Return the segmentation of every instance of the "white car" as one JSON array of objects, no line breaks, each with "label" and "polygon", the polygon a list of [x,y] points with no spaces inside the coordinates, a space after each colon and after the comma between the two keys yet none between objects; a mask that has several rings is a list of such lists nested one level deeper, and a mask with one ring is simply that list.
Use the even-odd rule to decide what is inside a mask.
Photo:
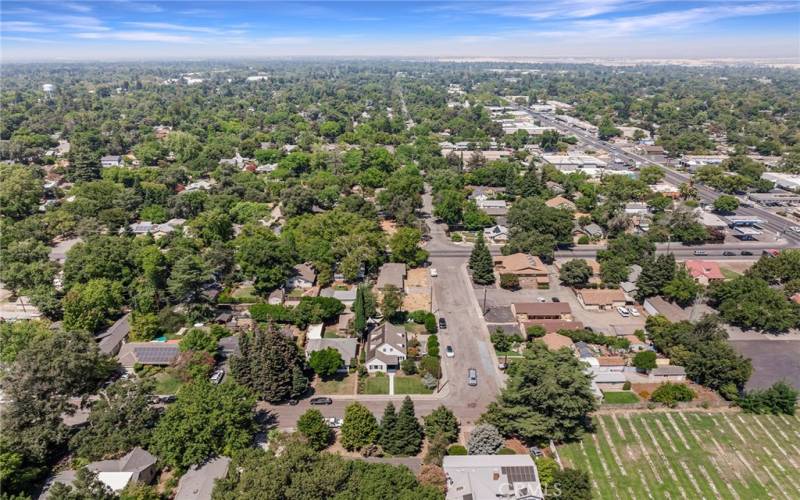
[{"label": "white car", "polygon": [[341,427],[343,423],[343,419],[336,417],[329,417],[325,419],[326,424],[331,428],[339,428]]},{"label": "white car", "polygon": [[634,317],[639,317],[640,315],[639,311],[634,307],[632,306],[628,306],[630,307],[627,307],[628,312]]},{"label": "white car", "polygon": [[547,300],[543,297],[539,297],[538,300],[541,303],[545,303],[546,301]]},{"label": "white car", "polygon": [[448,345],[447,347],[446,345],[446,357],[450,358],[454,358],[455,355],[452,346]]},{"label": "white car", "polygon": [[432,277],[436,277],[438,276],[438,272],[436,268],[430,268],[430,276]]},{"label": "white car", "polygon": [[616,308],[618,312],[622,317],[628,317],[631,315],[630,314],[627,309],[627,308],[620,306]]},{"label": "white car", "polygon": [[788,229],[791,230],[793,232],[800,233],[800,226],[792,226]]}]

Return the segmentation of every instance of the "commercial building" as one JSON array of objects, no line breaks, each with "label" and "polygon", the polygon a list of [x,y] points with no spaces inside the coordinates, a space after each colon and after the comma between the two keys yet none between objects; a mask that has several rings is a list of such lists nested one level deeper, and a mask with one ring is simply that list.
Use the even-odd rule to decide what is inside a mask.
[{"label": "commercial building", "polygon": [[763,206],[777,207],[778,206],[794,206],[800,204],[800,194],[781,190],[774,190],[767,193],[752,193],[748,194],[748,199]]},{"label": "commercial building", "polygon": [[578,171],[583,171],[592,176],[601,174],[607,166],[606,162],[590,155],[577,155],[573,154],[561,155],[556,155],[544,154],[542,159],[553,166],[560,171],[566,173]]},{"label": "commercial building", "polygon": [[789,190],[796,190],[800,189],[800,175],[796,174],[783,173],[779,172],[764,172],[760,178],[773,182],[777,187]]},{"label": "commercial building", "polygon": [[572,313],[570,305],[565,302],[555,302],[551,303],[547,302],[542,303],[536,302],[528,303],[514,303],[511,307],[516,318],[520,321],[543,320],[563,320],[572,321]]}]

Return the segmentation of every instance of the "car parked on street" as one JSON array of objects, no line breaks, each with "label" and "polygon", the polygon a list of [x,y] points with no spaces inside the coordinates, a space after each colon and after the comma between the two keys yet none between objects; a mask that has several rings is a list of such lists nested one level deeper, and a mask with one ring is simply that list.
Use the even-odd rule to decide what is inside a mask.
[{"label": "car parked on street", "polygon": [[309,403],[312,405],[329,405],[333,403],[332,399],[328,397],[315,397],[310,399]]},{"label": "car parked on street", "polygon": [[450,358],[454,358],[455,355],[452,346],[448,345],[445,350],[446,354],[446,357]]},{"label": "car parked on street", "polygon": [[447,323],[444,317],[440,317],[438,321],[438,328],[441,330],[443,330],[447,328]]},{"label": "car parked on street", "polygon": [[750,251],[745,250],[740,252],[740,255],[745,256],[751,256],[754,254]]},{"label": "car parked on street", "polygon": [[692,253],[696,256],[705,256],[707,255],[707,251],[703,250],[696,250]]},{"label": "car parked on street", "polygon": [[339,428],[343,425],[343,420],[342,418],[334,417],[329,417],[325,419],[325,421],[328,426],[329,427],[334,429]]},{"label": "car parked on street", "polygon": [[725,256],[732,256],[736,255],[735,252],[731,251],[724,251],[722,255]]},{"label": "car parked on street", "polygon": [[429,272],[431,277],[438,277],[438,272],[436,268],[430,268]]},{"label": "car parked on street", "polygon": [[477,370],[473,368],[469,368],[468,371],[468,385],[473,386],[477,386],[478,381],[477,379],[478,375],[477,374]]}]

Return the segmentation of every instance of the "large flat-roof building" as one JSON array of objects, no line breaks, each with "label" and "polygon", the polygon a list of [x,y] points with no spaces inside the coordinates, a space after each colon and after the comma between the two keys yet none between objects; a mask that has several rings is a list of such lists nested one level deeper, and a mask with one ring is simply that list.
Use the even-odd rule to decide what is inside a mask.
[{"label": "large flat-roof building", "polygon": [[764,172],[760,178],[773,182],[777,187],[790,190],[796,190],[800,189],[800,175],[778,172]]},{"label": "large flat-roof building", "polygon": [[531,500],[544,498],[539,480],[537,468],[531,455],[484,455],[444,456],[443,467],[446,478],[446,500],[479,500],[500,498],[513,499],[527,499]]}]

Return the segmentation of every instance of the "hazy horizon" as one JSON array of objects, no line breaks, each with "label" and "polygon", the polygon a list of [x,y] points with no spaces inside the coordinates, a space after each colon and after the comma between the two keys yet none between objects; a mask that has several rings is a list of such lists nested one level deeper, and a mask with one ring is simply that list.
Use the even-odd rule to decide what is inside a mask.
[{"label": "hazy horizon", "polygon": [[0,55],[4,62],[170,60],[185,59],[323,57],[498,58],[559,58],[672,60],[722,59],[800,62],[800,2],[783,0],[768,1],[728,0],[675,1],[653,0],[572,0],[489,2],[319,2],[255,1],[226,2],[202,1],[198,2],[117,0],[57,2],[37,1],[2,2],[0,30]]}]

